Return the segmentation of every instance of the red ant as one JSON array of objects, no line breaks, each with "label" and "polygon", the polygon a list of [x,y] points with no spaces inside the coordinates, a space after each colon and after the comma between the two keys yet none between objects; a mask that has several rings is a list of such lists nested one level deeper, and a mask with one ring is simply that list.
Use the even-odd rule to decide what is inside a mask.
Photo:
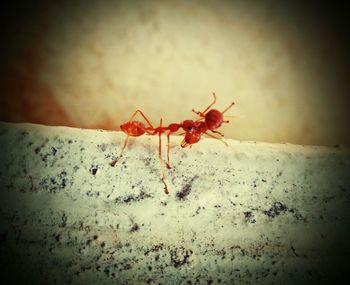
[{"label": "red ant", "polygon": [[[172,123],[165,127],[162,126],[162,117],[160,120],[160,125],[155,128],[153,126],[141,110],[136,110],[128,121],[120,126],[121,130],[127,135],[121,153],[116,159],[111,162],[111,166],[114,166],[122,156],[123,152],[127,145],[130,136],[137,137],[144,134],[151,135],[158,135],[159,139],[158,152],[158,156],[161,164],[163,163],[161,149],[161,135],[166,132],[167,134],[167,160],[166,165],[168,169],[171,169],[169,156],[170,148],[170,135],[180,130],[180,129],[184,130],[185,137],[181,143],[181,147],[184,148],[188,146],[192,147],[192,145],[196,143],[201,139],[201,135],[204,134],[221,141],[226,145],[228,144],[221,138],[225,135],[216,130],[224,123],[229,123],[229,121],[225,120],[223,114],[232,107],[235,103],[233,102],[225,109],[221,112],[216,109],[210,109],[216,102],[216,96],[213,91],[213,101],[203,112],[192,110],[195,113],[200,117],[197,121],[189,120],[185,120],[180,123]],[[139,121],[133,121],[134,117],[139,113],[144,119],[148,126]],[[168,194],[168,187],[165,181],[165,175],[163,171],[162,176],[162,181],[164,185],[165,193]],[[221,136],[220,138],[207,132],[210,131]]]}]

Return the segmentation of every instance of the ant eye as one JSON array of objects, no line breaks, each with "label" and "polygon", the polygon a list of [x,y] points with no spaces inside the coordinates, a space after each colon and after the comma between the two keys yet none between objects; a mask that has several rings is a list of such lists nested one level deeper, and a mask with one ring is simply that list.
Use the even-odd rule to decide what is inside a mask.
[{"label": "ant eye", "polygon": [[195,129],[195,125],[193,121],[191,120],[187,120],[183,121],[182,125],[182,129],[186,132],[191,132]]}]

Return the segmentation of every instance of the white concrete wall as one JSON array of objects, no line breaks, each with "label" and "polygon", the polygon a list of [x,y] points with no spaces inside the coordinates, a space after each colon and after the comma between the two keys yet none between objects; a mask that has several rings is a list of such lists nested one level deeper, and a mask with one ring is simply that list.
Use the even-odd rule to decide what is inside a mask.
[{"label": "white concrete wall", "polygon": [[8,124],[0,123],[1,168],[0,211],[0,248],[2,277],[6,284],[10,281],[32,281],[36,284],[278,284],[298,284],[330,282],[345,276],[349,251],[348,237],[349,225],[350,154],[348,149],[248,142],[228,140],[229,148],[215,140],[205,139],[191,149],[181,149],[178,145],[180,138],[175,136],[171,150],[172,170],[165,170],[170,194],[164,193],[157,153],[157,139],[152,137],[132,139],[123,158],[114,169],[109,164],[121,149],[124,133],[53,127],[25,124]]}]

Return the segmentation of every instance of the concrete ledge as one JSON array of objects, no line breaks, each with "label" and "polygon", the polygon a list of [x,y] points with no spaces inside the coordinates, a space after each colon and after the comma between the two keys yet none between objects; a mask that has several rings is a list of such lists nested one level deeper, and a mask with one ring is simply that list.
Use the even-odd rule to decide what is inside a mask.
[{"label": "concrete ledge", "polygon": [[0,123],[1,166],[1,210],[0,214],[1,270],[6,273],[7,281],[41,284],[249,284],[298,284],[316,281],[324,282],[343,277],[347,269],[346,262],[350,253],[348,241],[350,227],[348,210],[350,203],[350,153],[348,149],[248,142],[228,140],[229,148],[214,140],[205,139],[188,151],[178,147],[181,138],[175,136],[171,150],[172,170],[166,171],[170,194],[164,194],[157,154],[157,137],[143,137],[131,140],[123,158],[115,168],[108,165],[120,151],[124,138],[123,133],[23,124]]}]

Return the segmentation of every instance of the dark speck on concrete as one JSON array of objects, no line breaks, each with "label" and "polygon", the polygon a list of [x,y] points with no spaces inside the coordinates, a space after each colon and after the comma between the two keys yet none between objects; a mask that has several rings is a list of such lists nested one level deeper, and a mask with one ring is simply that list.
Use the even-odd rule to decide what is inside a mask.
[{"label": "dark speck on concrete", "polygon": [[[61,190],[65,188],[66,188],[67,184],[69,184],[69,180],[67,178],[67,173],[66,171],[62,171],[61,173],[56,176],[48,176],[43,178],[39,183],[39,189],[44,189],[49,192],[52,193],[56,193]],[[31,186],[30,190],[32,191],[36,189],[37,190],[35,186],[34,188],[31,176],[29,176]]]},{"label": "dark speck on concrete", "polygon": [[25,136],[29,135],[29,132],[25,131],[23,131],[19,134],[23,137],[27,137]]},{"label": "dark speck on concrete", "polygon": [[154,245],[150,248],[146,250],[145,249],[144,255],[147,256],[152,252],[158,252],[164,249],[164,244],[160,243],[162,244],[158,244]]},{"label": "dark speck on concrete", "polygon": [[275,202],[268,211],[263,211],[264,214],[272,218],[281,214],[282,213],[287,211],[288,209],[285,205],[279,202]]},{"label": "dark speck on concrete", "polygon": [[246,222],[249,223],[256,223],[256,221],[254,217],[254,214],[250,211],[246,211],[248,212],[243,212],[243,213],[245,217]]},{"label": "dark speck on concrete", "polygon": [[117,197],[115,200],[116,203],[122,203],[120,202],[127,203],[140,201],[147,198],[152,198],[153,196],[143,191],[141,191],[138,195],[134,195],[132,194],[125,196],[121,197]]},{"label": "dark speck on concrete", "polygon": [[56,155],[57,151],[58,150],[54,147],[51,147],[51,153],[54,155]]},{"label": "dark speck on concrete", "polygon": [[176,268],[177,268],[184,265],[189,264],[189,259],[193,252],[193,251],[189,249],[189,250],[182,247],[178,248],[173,249],[175,250],[170,250],[170,259],[171,265],[172,265]]},{"label": "dark speck on concrete", "polygon": [[289,212],[293,214],[295,219],[298,220],[302,220],[306,221],[306,220],[301,214],[298,210],[299,209],[292,208],[288,210]]},{"label": "dark speck on concrete", "polygon": [[296,252],[295,248],[292,246],[291,245],[291,249],[294,254],[294,255],[298,257],[299,256]]},{"label": "dark speck on concrete", "polygon": [[130,229],[130,232],[134,232],[139,231],[140,228],[138,224],[136,223],[134,223]]},{"label": "dark speck on concrete", "polygon": [[206,208],[204,207],[198,207],[195,213],[195,214],[192,215],[193,217],[199,214],[199,213],[201,209],[203,210]]},{"label": "dark speck on concrete", "polygon": [[90,169],[91,170],[89,170],[92,175],[96,175],[96,174],[98,170],[98,166],[94,165],[92,165]]},{"label": "dark speck on concrete", "polygon": [[97,146],[100,150],[104,152],[105,150],[106,152],[107,145],[105,144],[98,144]]},{"label": "dark speck on concrete", "polygon": [[180,200],[184,200],[190,193],[192,189],[192,185],[194,180],[197,178],[198,178],[198,176],[194,176],[190,181],[183,186],[182,190],[176,193],[176,197]]},{"label": "dark speck on concrete", "polygon": [[63,213],[61,218],[62,222],[60,225],[61,227],[65,227],[67,224],[68,217],[67,217],[65,213]]}]

